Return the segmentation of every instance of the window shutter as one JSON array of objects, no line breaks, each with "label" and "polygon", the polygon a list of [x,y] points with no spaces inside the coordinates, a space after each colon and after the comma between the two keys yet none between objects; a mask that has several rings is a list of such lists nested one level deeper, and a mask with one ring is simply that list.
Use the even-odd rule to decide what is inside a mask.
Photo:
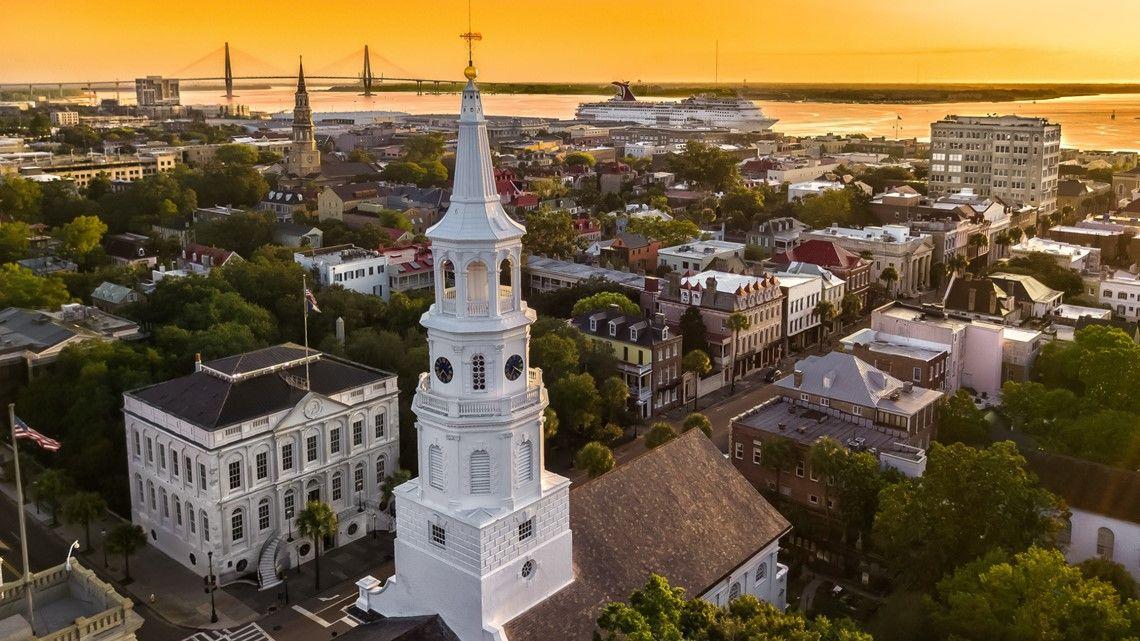
[{"label": "window shutter", "polygon": [[491,490],[490,467],[490,458],[487,450],[475,450],[470,457],[470,468],[471,490],[471,494],[489,494]]},{"label": "window shutter", "polygon": [[520,443],[516,463],[516,476],[520,482],[528,482],[533,480],[533,449],[532,442],[528,440]]},{"label": "window shutter", "polygon": [[445,489],[443,474],[443,458],[441,448],[437,445],[433,445],[429,447],[429,481],[431,486],[436,489],[441,491]]}]

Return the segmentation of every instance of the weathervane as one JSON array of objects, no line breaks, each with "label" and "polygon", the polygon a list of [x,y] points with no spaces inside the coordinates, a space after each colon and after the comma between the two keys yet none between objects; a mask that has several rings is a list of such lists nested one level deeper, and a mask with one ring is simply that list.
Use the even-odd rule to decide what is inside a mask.
[{"label": "weathervane", "polygon": [[473,63],[473,43],[476,41],[482,41],[482,33],[474,32],[471,27],[471,2],[468,0],[468,31],[459,37],[467,42],[468,54],[468,65],[464,72],[465,77],[469,80],[474,80],[477,75],[477,71]]}]

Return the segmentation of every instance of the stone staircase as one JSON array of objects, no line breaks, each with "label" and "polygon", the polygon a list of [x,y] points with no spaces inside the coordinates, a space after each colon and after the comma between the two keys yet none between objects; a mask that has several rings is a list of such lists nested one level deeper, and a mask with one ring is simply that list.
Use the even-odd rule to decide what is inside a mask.
[{"label": "stone staircase", "polygon": [[258,577],[260,585],[260,590],[266,590],[278,585],[283,581],[278,577],[277,566],[277,559],[282,545],[282,541],[278,533],[274,532],[263,546],[258,563]]}]

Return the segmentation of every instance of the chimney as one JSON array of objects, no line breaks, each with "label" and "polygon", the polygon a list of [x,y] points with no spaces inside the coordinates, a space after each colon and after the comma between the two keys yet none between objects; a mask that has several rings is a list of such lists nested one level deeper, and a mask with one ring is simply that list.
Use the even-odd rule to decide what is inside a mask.
[{"label": "chimney", "polygon": [[200,353],[195,353],[195,372],[199,372],[202,371],[202,364],[201,357]]},{"label": "chimney", "polygon": [[903,383],[903,392],[908,394],[913,392],[913,382],[908,381]]},{"label": "chimney", "polygon": [[715,277],[710,276],[706,280],[705,284],[707,289],[711,292],[716,292],[717,281]]},{"label": "chimney", "polygon": [[793,382],[794,386],[798,388],[802,385],[803,381],[803,374],[802,370],[795,369],[793,373]]},{"label": "chimney", "polygon": [[654,276],[646,276],[644,282],[644,292],[655,293],[659,291],[659,279]]},{"label": "chimney", "polygon": [[665,314],[661,312],[654,313],[654,324],[658,327],[664,327],[666,324]]}]

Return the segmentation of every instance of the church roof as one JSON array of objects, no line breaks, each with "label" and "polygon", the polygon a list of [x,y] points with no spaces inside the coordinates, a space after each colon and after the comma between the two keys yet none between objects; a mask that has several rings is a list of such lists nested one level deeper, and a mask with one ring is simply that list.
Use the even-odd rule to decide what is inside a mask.
[{"label": "church roof", "polygon": [[525,232],[525,227],[508,217],[502,206],[494,178],[485,119],[479,90],[473,81],[469,81],[463,91],[462,96],[453,191],[447,212],[439,222],[427,231],[427,236],[434,241],[461,242],[497,241],[519,239]]},{"label": "church roof", "polygon": [[570,491],[570,504],[575,581],[504,626],[509,641],[590,641],[601,609],[610,601],[625,600],[655,572],[667,576],[672,585],[685,588],[691,597],[700,595],[742,564],[791,529],[787,520],[766,501],[699,430],[692,430]]}]

